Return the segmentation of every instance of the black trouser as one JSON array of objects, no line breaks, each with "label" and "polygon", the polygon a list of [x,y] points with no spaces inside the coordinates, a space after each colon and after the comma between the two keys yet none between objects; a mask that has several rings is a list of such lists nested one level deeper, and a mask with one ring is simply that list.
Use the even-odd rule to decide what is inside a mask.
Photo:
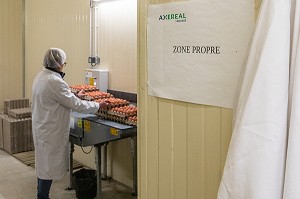
[{"label": "black trouser", "polygon": [[37,199],[49,199],[49,195],[50,189],[52,182],[52,180],[46,180],[40,179],[38,178],[37,194]]}]

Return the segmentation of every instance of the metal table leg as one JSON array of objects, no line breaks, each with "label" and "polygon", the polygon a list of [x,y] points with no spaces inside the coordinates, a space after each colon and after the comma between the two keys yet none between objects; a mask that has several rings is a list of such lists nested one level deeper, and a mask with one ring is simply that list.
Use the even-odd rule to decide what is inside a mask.
[{"label": "metal table leg", "polygon": [[100,145],[96,145],[96,156],[95,160],[96,160],[97,178],[97,197],[95,198],[99,199],[103,199],[102,192],[101,175],[101,145],[99,144]]},{"label": "metal table leg", "polygon": [[107,147],[108,143],[105,143],[103,146],[103,175],[102,179],[105,180],[107,180],[108,176],[107,178]]},{"label": "metal table leg", "polygon": [[133,163],[133,191],[132,195],[135,196],[137,196],[137,140],[136,142],[137,138],[136,136],[131,138],[131,152]]},{"label": "metal table leg", "polygon": [[69,158],[69,187],[65,189],[67,190],[71,190],[74,189],[73,180],[73,160],[74,144],[72,143],[70,143],[70,147]]}]

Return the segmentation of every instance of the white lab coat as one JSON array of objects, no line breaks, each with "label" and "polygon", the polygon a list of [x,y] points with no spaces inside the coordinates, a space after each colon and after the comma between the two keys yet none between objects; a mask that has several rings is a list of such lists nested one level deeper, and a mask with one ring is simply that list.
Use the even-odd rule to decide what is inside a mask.
[{"label": "white lab coat", "polygon": [[71,110],[83,113],[96,113],[99,108],[99,103],[84,101],[76,97],[70,90],[66,82],[62,78],[59,73],[44,68],[36,77],[33,84],[32,93],[32,127],[35,150],[35,165],[38,178],[43,179],[48,179],[59,180],[65,175],[68,169],[69,163],[68,159],[69,145],[70,114]]}]

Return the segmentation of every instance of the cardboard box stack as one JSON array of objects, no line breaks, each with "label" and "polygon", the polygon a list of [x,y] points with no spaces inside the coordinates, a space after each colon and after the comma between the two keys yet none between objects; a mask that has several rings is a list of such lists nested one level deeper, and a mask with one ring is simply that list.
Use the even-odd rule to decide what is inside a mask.
[{"label": "cardboard box stack", "polygon": [[29,107],[24,107],[26,108],[22,108],[10,109],[8,111],[8,115],[14,118],[18,119],[27,118],[31,117],[31,108]]},{"label": "cardboard box stack", "polygon": [[8,114],[9,112],[9,110],[14,109],[24,108],[28,108],[30,107],[29,104],[29,99],[23,98],[25,99],[16,99],[8,100],[4,100],[4,114]]},{"label": "cardboard box stack", "polygon": [[3,119],[4,115],[2,112],[0,115],[0,149],[3,149],[4,148],[3,133]]},{"label": "cardboard box stack", "polygon": [[29,106],[29,99],[17,99],[13,100],[4,100],[4,114],[0,114],[0,148],[6,151],[11,154],[22,152],[35,150],[34,149],[32,134],[31,110]]}]

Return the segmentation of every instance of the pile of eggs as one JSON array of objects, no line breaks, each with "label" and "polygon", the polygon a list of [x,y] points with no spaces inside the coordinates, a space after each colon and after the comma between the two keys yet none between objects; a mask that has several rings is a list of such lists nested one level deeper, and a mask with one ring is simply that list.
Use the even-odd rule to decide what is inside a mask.
[{"label": "pile of eggs", "polygon": [[126,117],[133,116],[137,115],[137,107],[130,105],[126,106],[118,107],[113,108],[107,112],[112,115],[116,115],[122,117]]},{"label": "pile of eggs", "polygon": [[86,92],[96,91],[99,90],[95,87],[97,86],[85,85],[75,85],[73,86],[69,86],[69,87],[71,91],[71,92],[76,93],[77,93],[82,90],[84,90]]},{"label": "pile of eggs", "polygon": [[79,91],[84,90],[85,91],[85,95],[82,100],[94,101],[99,103],[106,102],[109,104],[106,109],[100,109],[97,114],[99,116],[105,119],[106,119],[130,125],[137,125],[137,107],[133,105],[129,105],[128,101],[123,99],[112,97],[114,96],[109,93],[100,91],[94,86],[86,85],[77,85],[73,86],[70,86],[71,92],[75,93],[76,95]]},{"label": "pile of eggs", "polygon": [[109,98],[113,96],[109,93],[98,91],[93,91],[91,92],[86,92],[85,95],[84,99],[92,101],[95,101],[97,99]]}]

